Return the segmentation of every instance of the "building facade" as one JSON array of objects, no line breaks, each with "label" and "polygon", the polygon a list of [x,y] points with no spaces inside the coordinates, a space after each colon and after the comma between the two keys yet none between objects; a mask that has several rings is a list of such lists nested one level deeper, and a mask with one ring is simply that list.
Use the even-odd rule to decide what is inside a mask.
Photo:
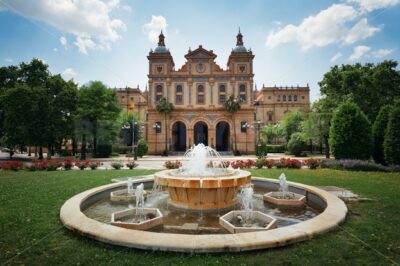
[{"label": "building facade", "polygon": [[[137,88],[128,88],[116,91],[122,106],[128,110],[132,109],[140,113],[144,124],[144,135],[147,141],[150,154],[160,154],[164,151],[166,143],[168,152],[181,152],[185,151],[194,144],[203,143],[221,152],[231,152],[237,149],[243,154],[254,153],[260,129],[263,125],[276,123],[281,119],[285,112],[295,110],[309,111],[309,87],[264,87],[259,91],[253,91],[253,62],[254,54],[244,46],[242,33],[236,35],[236,45],[229,56],[226,69],[221,68],[215,61],[217,55],[201,46],[194,50],[189,50],[185,56],[186,62],[182,67],[176,70],[173,58],[170,52],[166,47],[164,34],[160,33],[158,45],[147,57],[149,61],[148,90],[142,92]],[[230,95],[234,95],[240,102],[241,109],[233,115],[224,109],[224,103]],[[156,110],[157,103],[163,96],[174,105],[173,111],[165,117]]]}]

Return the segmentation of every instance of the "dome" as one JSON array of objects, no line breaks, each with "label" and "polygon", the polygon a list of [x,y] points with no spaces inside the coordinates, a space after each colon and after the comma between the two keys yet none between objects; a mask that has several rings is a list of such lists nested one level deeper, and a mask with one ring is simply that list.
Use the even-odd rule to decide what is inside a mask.
[{"label": "dome", "polygon": [[239,45],[234,48],[234,52],[248,52],[246,48],[246,47],[243,46],[243,45]]},{"label": "dome", "polygon": [[154,51],[156,53],[167,53],[168,51],[168,49],[164,46],[157,46]]}]

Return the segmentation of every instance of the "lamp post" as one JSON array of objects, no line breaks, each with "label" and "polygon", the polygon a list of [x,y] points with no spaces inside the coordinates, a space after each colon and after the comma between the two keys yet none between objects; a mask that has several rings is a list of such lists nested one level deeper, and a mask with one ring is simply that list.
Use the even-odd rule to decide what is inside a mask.
[{"label": "lamp post", "polygon": [[246,137],[246,155],[248,155],[248,147],[247,143],[248,129],[252,128],[254,127],[250,124],[246,122],[246,123],[242,125],[242,128],[245,129]]},{"label": "lamp post", "polygon": [[154,130],[155,128],[156,138],[155,152],[157,155],[157,144],[158,130],[160,129],[160,125],[157,123],[153,124],[153,126]]}]

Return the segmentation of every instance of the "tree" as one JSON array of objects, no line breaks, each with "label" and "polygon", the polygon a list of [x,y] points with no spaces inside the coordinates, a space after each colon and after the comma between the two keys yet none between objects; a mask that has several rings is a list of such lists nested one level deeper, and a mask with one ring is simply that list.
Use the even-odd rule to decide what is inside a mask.
[{"label": "tree", "polygon": [[373,149],[373,154],[372,154],[375,161],[376,162],[382,164],[387,164],[385,163],[384,152],[384,143],[385,135],[388,123],[390,110],[391,110],[391,106],[387,105],[386,105],[381,108],[375,121],[372,128],[372,134],[374,142]]},{"label": "tree", "polygon": [[[141,134],[140,127],[140,122],[138,118],[138,113],[136,112],[121,112],[120,115],[119,121],[118,123],[121,129],[120,134],[120,138],[124,140],[124,143],[129,146],[129,145],[133,146],[133,143],[137,143],[138,141],[141,137],[140,132]],[[132,139],[134,135],[134,142],[132,142]],[[134,129],[134,134],[133,134],[132,130]],[[135,126],[133,126],[133,123],[135,123]]]},{"label": "tree", "polygon": [[147,154],[148,148],[146,141],[143,139],[141,139],[138,141],[137,154],[140,158],[141,157],[146,154]]},{"label": "tree", "polygon": [[275,138],[279,136],[280,134],[279,129],[280,128],[274,125],[268,125],[262,128],[261,134],[266,138],[268,144],[271,144]]},{"label": "tree", "polygon": [[355,103],[349,102],[345,102],[339,106],[332,119],[330,131],[330,143],[332,152],[336,159],[357,159],[366,160],[370,159],[372,142],[371,127],[370,123],[367,117]]},{"label": "tree", "polygon": [[303,112],[295,111],[293,112],[288,112],[286,113],[281,121],[280,126],[282,129],[283,134],[288,142],[289,141],[292,134],[301,131],[301,125],[302,123],[305,119],[305,115]]},{"label": "tree", "polygon": [[168,156],[168,149],[167,142],[168,138],[167,121],[167,115],[172,111],[174,107],[172,103],[168,102],[168,100],[164,97],[163,96],[157,104],[156,108],[157,112],[164,114],[165,134],[165,148],[163,154],[163,156]]},{"label": "tree", "polygon": [[400,165],[400,101],[397,101],[390,112],[386,132],[384,142],[384,150],[385,160],[388,164],[393,165]]},{"label": "tree", "polygon": [[93,81],[81,87],[78,94],[77,121],[78,131],[82,138],[81,158],[84,159],[85,157],[87,137],[89,136],[92,138],[93,152],[95,155],[97,146],[99,140],[104,143],[108,143],[117,135],[117,126],[116,122],[120,112],[120,106],[115,91],[108,89],[101,81]]},{"label": "tree", "polygon": [[237,97],[236,99],[234,96],[235,95],[230,95],[228,99],[225,101],[224,106],[225,110],[229,112],[231,115],[233,123],[234,137],[235,150],[235,154],[238,155],[239,153],[238,148],[237,150],[236,133],[236,128],[235,117],[235,113],[241,109],[240,102]]},{"label": "tree", "polygon": [[327,159],[330,158],[329,134],[330,130],[332,115],[336,108],[336,104],[329,98],[322,98],[315,102],[312,107],[312,111],[313,115],[311,115],[311,120],[313,120],[316,125],[315,130],[316,135],[320,138],[320,149],[322,154],[322,143],[325,148],[325,155]]},{"label": "tree", "polygon": [[376,65],[369,63],[363,65],[359,64],[336,66],[332,67],[330,71],[325,74],[321,82],[319,82],[321,94],[324,97],[328,98],[338,106],[340,104],[348,100],[352,101],[358,105],[371,121],[374,121],[381,107],[393,103],[393,99],[400,96],[400,71],[396,70],[397,65],[397,61],[384,61]]},{"label": "tree", "polygon": [[304,134],[300,133],[301,132],[297,132],[292,134],[287,146],[288,151],[292,154],[296,156],[300,156],[307,147],[307,145]]}]

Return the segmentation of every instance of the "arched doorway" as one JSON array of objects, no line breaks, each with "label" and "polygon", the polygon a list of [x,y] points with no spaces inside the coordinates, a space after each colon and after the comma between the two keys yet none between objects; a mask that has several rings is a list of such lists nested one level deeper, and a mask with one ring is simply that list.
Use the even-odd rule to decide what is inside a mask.
[{"label": "arched doorway", "polygon": [[172,128],[172,146],[174,151],[186,151],[186,127],[184,123],[179,121],[175,123],[174,124]]},{"label": "arched doorway", "polygon": [[229,149],[230,130],[229,125],[227,122],[222,121],[218,123],[216,127],[216,150],[219,151],[228,151]]},{"label": "arched doorway", "polygon": [[197,122],[194,127],[194,144],[198,145],[196,144],[202,143],[207,146],[208,144],[208,127],[206,123],[201,121],[199,122]]}]

